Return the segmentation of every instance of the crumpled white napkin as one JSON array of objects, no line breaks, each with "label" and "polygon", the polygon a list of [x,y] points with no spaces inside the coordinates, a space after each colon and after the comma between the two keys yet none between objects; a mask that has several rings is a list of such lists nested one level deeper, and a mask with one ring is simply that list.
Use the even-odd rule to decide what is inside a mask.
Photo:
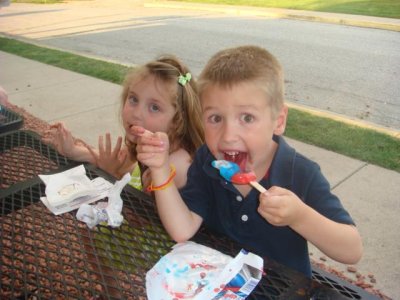
[{"label": "crumpled white napkin", "polygon": [[77,219],[87,224],[89,228],[92,228],[98,224],[102,222],[107,222],[108,225],[112,227],[119,227],[122,223],[123,219],[122,212],[123,201],[120,195],[123,188],[131,179],[131,175],[127,173],[118,181],[112,186],[108,192],[108,202],[99,202],[94,205],[82,204],[78,210],[76,215]]}]

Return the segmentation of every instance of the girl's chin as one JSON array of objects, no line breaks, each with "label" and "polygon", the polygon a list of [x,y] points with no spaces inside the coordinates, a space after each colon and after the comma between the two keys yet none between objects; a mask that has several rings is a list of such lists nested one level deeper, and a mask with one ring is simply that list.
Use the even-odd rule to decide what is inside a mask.
[{"label": "girl's chin", "polygon": [[127,131],[126,134],[126,139],[130,142],[136,144],[137,142],[137,137],[135,135],[129,134]]}]

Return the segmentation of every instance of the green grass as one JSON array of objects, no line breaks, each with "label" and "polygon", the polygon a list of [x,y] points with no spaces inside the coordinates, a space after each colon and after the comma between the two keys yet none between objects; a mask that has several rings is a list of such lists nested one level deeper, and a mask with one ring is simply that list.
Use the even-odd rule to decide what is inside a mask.
[{"label": "green grass", "polygon": [[129,67],[118,64],[112,63],[90,58],[84,57],[66,52],[61,51],[37,46],[12,39],[0,37],[0,50],[18,55],[26,58],[35,60],[40,62],[76,72],[112,82],[115,83],[121,83],[126,74],[129,69]]},{"label": "green grass", "polygon": [[338,13],[361,15],[382,17],[395,18],[400,18],[400,0],[351,0],[353,1],[345,0],[301,0],[177,0],[175,1],[198,3],[233,5],[239,5],[274,8],[282,8],[314,11]]},{"label": "green grass", "polygon": [[[374,130],[361,128],[356,126],[314,115],[306,112],[291,108],[289,114],[288,122],[285,135],[291,138],[329,150],[395,171],[400,172],[400,139],[391,136]],[[89,58],[61,51],[38,46],[12,39],[0,37],[0,50],[62,68],[112,82],[120,84],[129,68],[126,66],[121,65]]]}]

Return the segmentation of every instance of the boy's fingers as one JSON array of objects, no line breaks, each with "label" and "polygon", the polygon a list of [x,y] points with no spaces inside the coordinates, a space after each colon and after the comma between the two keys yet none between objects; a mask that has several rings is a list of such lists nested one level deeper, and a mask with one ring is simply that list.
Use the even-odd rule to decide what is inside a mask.
[{"label": "boy's fingers", "polygon": [[149,137],[153,136],[153,132],[147,130],[140,126],[132,126],[131,129],[132,133],[138,136],[143,137]]},{"label": "boy's fingers", "polygon": [[145,153],[161,153],[165,151],[165,148],[161,145],[160,147],[160,145],[142,144],[138,144],[136,148],[138,152]]}]

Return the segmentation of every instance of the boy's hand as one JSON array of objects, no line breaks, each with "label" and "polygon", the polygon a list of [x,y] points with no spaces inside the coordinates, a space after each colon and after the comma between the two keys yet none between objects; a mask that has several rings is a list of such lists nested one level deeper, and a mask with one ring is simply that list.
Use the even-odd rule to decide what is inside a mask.
[{"label": "boy's hand", "polygon": [[153,133],[143,128],[138,126],[133,126],[132,131],[137,137],[137,144],[136,148],[137,152],[137,159],[142,163],[147,166],[152,170],[161,168],[167,165],[169,166],[169,142],[167,134],[162,132]]},{"label": "boy's hand", "polygon": [[300,221],[302,216],[301,212],[305,205],[294,193],[286,189],[276,186],[272,186],[267,192],[260,194],[259,198],[260,202],[258,209],[258,211],[263,218],[267,220],[271,224],[277,226],[292,226],[296,222]]}]

